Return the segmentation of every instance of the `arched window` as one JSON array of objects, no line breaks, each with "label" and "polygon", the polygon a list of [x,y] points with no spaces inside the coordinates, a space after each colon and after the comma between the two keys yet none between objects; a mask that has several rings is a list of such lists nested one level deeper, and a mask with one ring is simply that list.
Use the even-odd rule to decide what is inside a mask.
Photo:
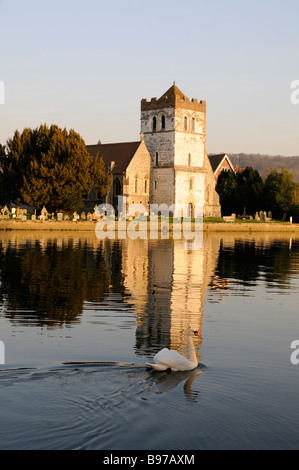
[{"label": "arched window", "polygon": [[156,152],[155,157],[155,166],[158,166],[159,161],[159,157],[158,152]]},{"label": "arched window", "polygon": [[156,132],[157,126],[157,119],[155,115],[153,118],[153,132]]},{"label": "arched window", "polygon": [[154,184],[154,189],[157,189],[157,182],[155,179]]},{"label": "arched window", "polygon": [[121,184],[119,179],[118,177],[114,180],[113,185],[113,195],[114,197],[118,196],[122,194]]},{"label": "arched window", "polygon": [[192,122],[191,127],[192,131],[195,132],[195,126],[196,122],[195,117],[192,117],[192,119],[191,124]]},{"label": "arched window", "polygon": [[166,120],[165,115],[162,115],[161,118],[161,129],[164,130],[166,126]]},{"label": "arched window", "polygon": [[192,192],[193,188],[193,180],[194,179],[190,178],[189,183],[189,188]]},{"label": "arched window", "polygon": [[188,166],[191,166],[191,153],[189,153],[188,156]]},{"label": "arched window", "polygon": [[138,191],[138,177],[136,177],[135,180],[135,193],[139,192]]},{"label": "arched window", "polygon": [[148,181],[146,178],[144,181],[144,193],[147,193],[148,189]]},{"label": "arched window", "polygon": [[184,130],[188,130],[188,118],[186,115],[184,118]]}]

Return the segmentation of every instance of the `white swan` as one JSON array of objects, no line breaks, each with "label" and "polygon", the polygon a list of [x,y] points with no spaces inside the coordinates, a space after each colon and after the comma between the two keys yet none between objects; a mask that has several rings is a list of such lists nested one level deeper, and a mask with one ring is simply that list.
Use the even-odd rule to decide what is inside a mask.
[{"label": "white swan", "polygon": [[193,336],[200,336],[198,332],[191,329],[187,330],[187,338],[188,348],[190,359],[189,360],[174,350],[170,350],[165,348],[158,352],[154,357],[155,364],[145,363],[149,366],[156,370],[161,371],[169,369],[173,371],[182,371],[195,369],[198,365],[198,360],[196,354],[195,347],[193,341]]}]

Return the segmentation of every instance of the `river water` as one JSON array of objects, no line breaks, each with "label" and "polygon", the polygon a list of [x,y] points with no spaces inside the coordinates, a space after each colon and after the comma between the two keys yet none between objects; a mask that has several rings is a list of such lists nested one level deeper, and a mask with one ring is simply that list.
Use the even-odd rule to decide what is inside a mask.
[{"label": "river water", "polygon": [[[5,345],[5,364],[0,365],[0,449],[140,449],[144,450],[257,449],[294,449],[299,447],[299,409],[297,396],[299,388],[299,366],[291,362],[291,343],[299,338],[299,239],[276,235],[212,234],[204,237],[203,244],[196,250],[188,250],[185,242],[180,240],[99,240],[91,233],[20,232],[0,233],[0,339]],[[166,346],[187,355],[185,334],[189,327],[199,330],[201,337],[194,341],[200,365],[194,372],[154,372],[145,367],[145,362],[151,362],[156,352]]]}]

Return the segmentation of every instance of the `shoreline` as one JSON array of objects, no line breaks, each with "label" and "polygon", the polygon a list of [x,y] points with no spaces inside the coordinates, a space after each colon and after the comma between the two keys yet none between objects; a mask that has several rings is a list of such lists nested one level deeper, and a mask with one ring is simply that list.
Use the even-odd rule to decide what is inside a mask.
[{"label": "shoreline", "polygon": [[[9,220],[0,220],[0,231],[18,231],[22,230],[31,231],[55,231],[94,232],[96,227],[97,221],[51,221],[53,220],[33,221]],[[267,222],[263,223],[231,222],[203,222],[203,232],[270,232],[299,232],[299,224]],[[173,224],[169,222],[169,232],[173,232]],[[116,220],[115,225],[115,232],[118,232],[118,223]],[[158,226],[158,230],[160,233],[161,225],[159,221]],[[195,223],[191,223],[192,230],[194,230]],[[147,230],[150,230],[149,221],[147,225]],[[126,224],[127,228],[130,223],[129,221]],[[135,233],[139,233],[137,229]]]}]

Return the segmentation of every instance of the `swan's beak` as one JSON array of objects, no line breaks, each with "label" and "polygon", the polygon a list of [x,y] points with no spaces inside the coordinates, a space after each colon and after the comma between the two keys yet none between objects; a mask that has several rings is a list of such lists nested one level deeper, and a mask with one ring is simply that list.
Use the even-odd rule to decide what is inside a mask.
[{"label": "swan's beak", "polygon": [[194,335],[199,337],[200,336],[198,332],[199,331],[194,331]]}]

